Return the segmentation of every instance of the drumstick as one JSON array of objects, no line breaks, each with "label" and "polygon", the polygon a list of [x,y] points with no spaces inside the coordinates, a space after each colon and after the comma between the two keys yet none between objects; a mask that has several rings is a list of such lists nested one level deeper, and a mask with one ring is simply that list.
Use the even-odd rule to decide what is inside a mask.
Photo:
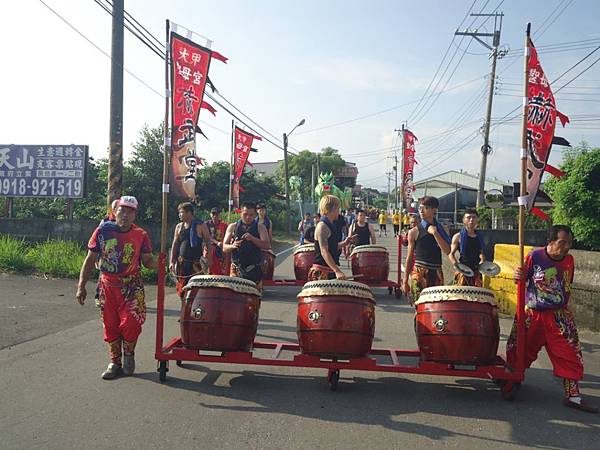
[{"label": "drumstick", "polygon": [[355,280],[353,279],[359,278],[364,276],[364,274],[357,274],[346,278],[346,280]]}]

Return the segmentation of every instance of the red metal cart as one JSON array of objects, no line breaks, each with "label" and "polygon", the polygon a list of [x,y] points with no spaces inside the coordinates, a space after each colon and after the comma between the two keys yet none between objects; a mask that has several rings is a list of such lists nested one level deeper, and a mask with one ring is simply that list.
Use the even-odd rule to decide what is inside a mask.
[{"label": "red metal cart", "polygon": [[[165,305],[164,282],[159,282],[158,290],[155,358],[158,362],[159,379],[164,383],[169,367],[169,361],[176,361],[179,366],[184,361],[269,366],[278,366],[326,369],[328,382],[332,390],[337,389],[341,369],[364,371],[402,373],[490,379],[500,383],[503,399],[514,399],[518,385],[524,378],[524,321],[522,296],[519,296],[517,320],[517,352],[518,366],[513,370],[508,370],[504,359],[497,355],[493,364],[482,366],[468,366],[422,361],[419,350],[387,349],[373,348],[366,357],[344,360],[323,359],[318,357],[301,354],[299,344],[281,343],[271,343],[255,341],[252,350],[247,352],[223,352],[216,355],[212,352],[208,352],[186,349],[183,345],[180,337],[173,338],[164,346],[164,311]],[[416,360],[411,363],[402,362],[406,357]],[[164,267],[165,256],[161,255],[160,267]],[[382,286],[390,287],[392,285],[383,283]],[[295,281],[286,285],[296,285]],[[393,288],[398,287],[398,283],[394,283]],[[270,350],[269,354],[265,356],[264,352]],[[159,280],[165,280],[163,275]]]}]

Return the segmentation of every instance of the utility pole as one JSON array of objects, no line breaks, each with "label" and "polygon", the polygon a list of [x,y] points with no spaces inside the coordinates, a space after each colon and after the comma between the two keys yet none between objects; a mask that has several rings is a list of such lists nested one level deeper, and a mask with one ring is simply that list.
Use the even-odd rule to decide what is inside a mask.
[{"label": "utility pole", "polygon": [[387,201],[387,209],[389,210],[391,206],[390,202],[391,192],[391,188],[390,184],[391,182],[391,178],[392,172],[390,171],[386,172],[386,174],[388,183],[387,187],[388,185],[387,192],[388,190]]},{"label": "utility pole", "polygon": [[107,207],[109,212],[113,201],[121,196],[121,191],[123,171],[123,77],[124,51],[124,0],[113,0],[112,23],[111,69],[110,117],[109,134],[108,190]]},{"label": "utility pole", "polygon": [[289,233],[291,232],[290,207],[289,184],[288,158],[288,149],[287,151],[288,143],[288,137],[286,133],[283,134],[284,156],[284,184],[285,188],[286,208],[286,222],[287,232]]},{"label": "utility pole", "polygon": [[[471,16],[478,17],[494,17],[494,33],[482,33],[477,30],[471,31],[467,29],[463,32],[456,31],[454,35],[470,36],[491,51],[490,58],[492,59],[488,93],[488,101],[484,126],[484,142],[481,148],[482,155],[481,162],[476,207],[484,206],[484,198],[485,182],[487,163],[487,157],[491,152],[491,148],[489,144],[489,137],[494,89],[496,70],[497,58],[504,56],[506,52],[499,52],[498,48],[500,41],[503,13],[493,13],[491,14],[471,14]],[[492,37],[492,46],[485,42],[481,37]]]}]

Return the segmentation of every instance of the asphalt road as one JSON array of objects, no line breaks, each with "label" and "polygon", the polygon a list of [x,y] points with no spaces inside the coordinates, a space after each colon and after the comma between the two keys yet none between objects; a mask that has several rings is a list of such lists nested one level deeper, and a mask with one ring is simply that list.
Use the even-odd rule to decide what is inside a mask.
[{"label": "asphalt road", "polygon": [[[134,377],[105,382],[98,377],[108,361],[98,317],[92,302],[82,307],[74,303],[75,282],[0,275],[0,448],[106,448],[118,446],[132,448],[432,448],[598,448],[600,416],[582,413],[561,406],[562,384],[554,378],[545,352],[526,374],[526,380],[514,402],[502,401],[497,386],[486,380],[349,371],[343,371],[337,392],[329,391],[325,370],[186,363],[181,367],[171,365],[166,384],[159,383],[154,356],[155,303],[156,287],[147,287],[149,312],[137,353],[137,371]],[[261,307],[258,340],[296,342],[296,288],[267,288]],[[416,348],[413,326],[413,309],[388,295],[386,290],[377,289],[376,334],[375,347]],[[600,336],[582,330],[586,376],[581,387],[590,400],[600,405]],[[178,336],[179,303],[172,290],[167,291],[166,337]],[[277,276],[289,277],[293,273],[290,253],[278,257]],[[511,320],[502,319],[501,354]],[[383,241],[392,249],[393,239]]]}]

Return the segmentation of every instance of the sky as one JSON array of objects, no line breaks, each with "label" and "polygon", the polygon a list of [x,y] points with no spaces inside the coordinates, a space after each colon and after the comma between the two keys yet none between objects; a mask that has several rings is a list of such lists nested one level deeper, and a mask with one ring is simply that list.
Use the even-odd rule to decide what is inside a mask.
[{"label": "sky", "polygon": [[[292,151],[335,147],[346,160],[357,163],[361,185],[385,190],[394,152],[399,143],[396,131],[404,122],[417,137],[415,179],[422,179],[449,170],[464,170],[478,175],[490,68],[489,51],[471,37],[453,36],[457,28],[493,32],[493,19],[470,17],[468,13],[504,12],[500,48],[508,53],[498,61],[490,138],[493,152],[488,159],[487,176],[514,181],[519,179],[520,116],[504,124],[498,121],[521,103],[525,24],[531,21],[534,44],[539,48],[541,64],[551,82],[600,45],[597,21],[600,16],[600,2],[593,0],[554,0],[542,1],[502,0],[404,1],[306,0],[302,1],[248,0],[192,1],[125,0],[125,9],[164,43],[166,18],[213,40],[213,48],[229,58],[228,64],[213,60],[209,75],[222,96],[279,139],[304,118],[306,123],[288,138]],[[4,23],[0,30],[5,60],[0,75],[4,88],[0,120],[0,144],[89,144],[91,156],[98,158],[107,156],[109,121],[110,59],[67,25],[39,0],[21,0],[0,3]],[[124,152],[127,159],[143,125],[157,126],[164,117],[164,62],[126,30],[124,66]],[[572,118],[572,123],[555,132],[575,145],[583,140],[600,147],[600,62],[556,94],[558,109]],[[42,0],[101,49],[110,55],[111,17],[92,0]],[[232,117],[215,104],[216,117],[202,109],[199,124],[209,139],[198,137],[196,151],[210,162],[229,159]],[[282,150],[264,141],[256,145],[260,152],[250,154],[253,162],[281,160]],[[555,91],[600,57],[598,50],[552,85]],[[553,147],[550,163],[557,165],[561,162],[561,147]]]}]

